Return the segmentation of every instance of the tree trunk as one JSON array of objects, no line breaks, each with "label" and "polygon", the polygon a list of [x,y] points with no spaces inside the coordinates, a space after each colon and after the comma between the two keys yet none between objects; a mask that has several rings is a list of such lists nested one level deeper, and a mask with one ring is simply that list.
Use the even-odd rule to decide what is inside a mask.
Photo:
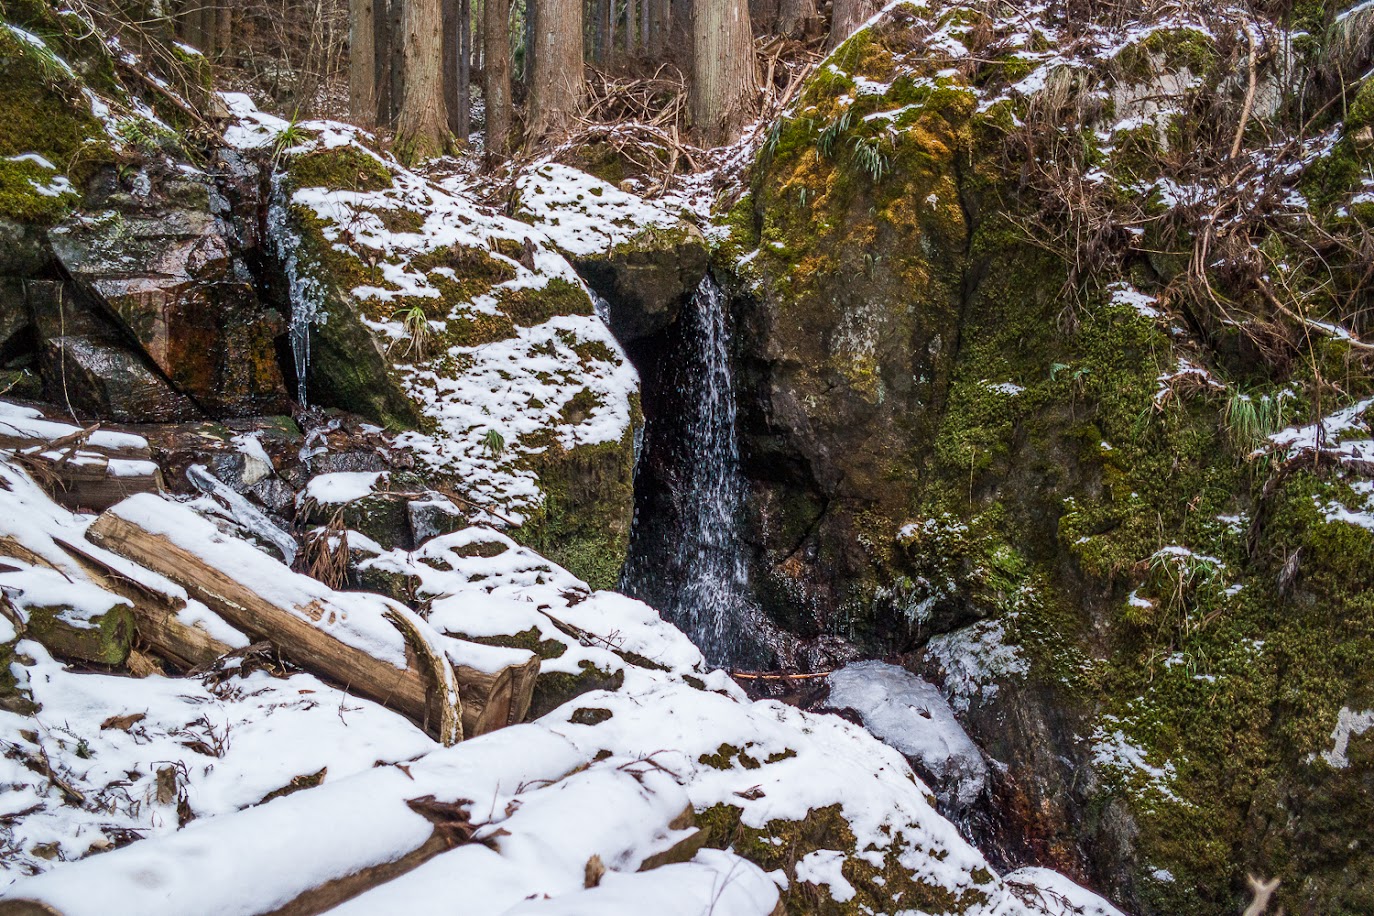
[{"label": "tree trunk", "polygon": [[582,0],[536,0],[538,10],[534,33],[534,55],[529,104],[528,139],[535,141],[568,132],[582,103],[584,89],[583,54]]},{"label": "tree trunk", "polygon": [[449,148],[448,114],[443,88],[443,0],[404,0],[402,31],[404,85],[397,120],[396,146],[403,159],[413,162],[447,152]]},{"label": "tree trunk", "polygon": [[792,38],[801,38],[805,36],[819,17],[817,0],[780,0],[775,28],[776,33]]},{"label": "tree trunk", "polygon": [[751,27],[746,0],[696,0],[692,9],[693,39],[693,59],[690,104],[693,127],[704,142],[713,145],[729,143],[737,137],[740,129],[751,117],[757,97],[758,79]]},{"label": "tree trunk", "polygon": [[459,33],[458,83],[457,110],[453,132],[458,139],[464,143],[468,143],[470,132],[471,108],[472,17],[470,0],[458,0]]},{"label": "tree trunk", "polygon": [[880,4],[875,0],[833,0],[831,28],[826,51],[832,50],[840,45],[865,22],[880,9]]},{"label": "tree trunk", "polygon": [[220,0],[217,13],[216,26],[217,35],[216,39],[217,53],[217,59],[224,60],[229,59],[232,43],[235,0]]},{"label": "tree trunk", "polygon": [[379,26],[377,40],[378,56],[378,95],[379,123],[394,128],[405,78],[401,64],[401,13],[403,0],[374,0]]},{"label": "tree trunk", "polygon": [[375,126],[378,106],[376,44],[377,33],[374,0],[350,0],[350,63],[349,102],[350,118],[354,124],[365,129],[371,129]]},{"label": "tree trunk", "polygon": [[508,156],[511,115],[511,55],[508,29],[510,0],[483,0],[483,25],[485,56],[483,68],[486,112],[486,155],[488,167],[492,167]]},{"label": "tree trunk", "polygon": [[441,0],[443,25],[442,29],[443,53],[442,57],[443,91],[448,119],[448,129],[452,134],[457,135],[458,101],[460,95],[459,64],[461,53],[461,43],[458,23],[460,15],[459,8],[459,0]]},{"label": "tree trunk", "polygon": [[635,0],[626,0],[626,15],[624,48],[627,56],[632,55],[635,50],[638,19],[636,9]]},{"label": "tree trunk", "polygon": [[668,0],[646,0],[649,18],[646,42],[649,52],[655,59],[661,58],[664,54],[668,45],[668,35],[670,27],[670,8]]}]

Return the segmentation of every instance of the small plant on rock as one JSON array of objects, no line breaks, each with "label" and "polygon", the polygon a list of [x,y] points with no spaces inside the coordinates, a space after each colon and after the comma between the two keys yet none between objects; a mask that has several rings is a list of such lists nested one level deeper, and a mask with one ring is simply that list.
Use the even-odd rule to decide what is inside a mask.
[{"label": "small plant on rock", "polygon": [[408,341],[406,355],[414,355],[417,360],[423,360],[425,349],[433,332],[426,314],[420,305],[413,305],[398,310],[395,314],[401,321],[407,335]]}]

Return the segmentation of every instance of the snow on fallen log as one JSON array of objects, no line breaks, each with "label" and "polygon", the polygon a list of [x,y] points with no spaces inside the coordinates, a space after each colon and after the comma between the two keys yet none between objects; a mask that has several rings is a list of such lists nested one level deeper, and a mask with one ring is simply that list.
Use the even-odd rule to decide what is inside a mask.
[{"label": "snow on fallen log", "polygon": [[467,643],[441,635],[404,605],[378,595],[334,591],[316,580],[293,572],[247,543],[223,535],[212,523],[185,507],[150,494],[134,496],[104,513],[87,531],[89,541],[167,577],[247,633],[275,644],[292,662],[400,712],[446,743],[508,725],[530,700],[513,692],[533,681],[527,669],[537,668],[538,658],[529,652]]},{"label": "snow on fallen log", "polygon": [[[53,443],[71,439],[84,431],[75,425],[46,420],[40,411],[0,400],[0,449],[19,450],[39,447],[48,448]],[[148,460],[153,456],[148,441],[141,436],[97,428],[85,438],[85,447],[101,453],[110,458],[137,460]]]},{"label": "snow on fallen log", "polygon": [[[0,462],[0,557],[11,572],[46,570],[60,577],[69,593],[57,596],[67,604],[84,590],[102,592],[108,605],[122,604],[131,614],[140,642],[158,656],[184,669],[208,664],[225,653],[248,645],[248,640],[199,602],[189,598],[185,591],[166,579],[84,541],[83,532],[89,521],[59,506],[21,470]],[[100,658],[92,658],[80,648],[43,634],[41,626],[32,634],[62,656],[114,664],[122,660],[102,651]],[[97,627],[83,635],[98,636]],[[72,616],[70,607],[61,616]]]},{"label": "snow on fallen log", "polygon": [[36,410],[0,401],[0,449],[13,452],[17,461],[26,466],[56,501],[69,508],[82,508],[100,511],[135,493],[164,491],[164,483],[160,468],[150,460],[151,450],[146,440],[139,436],[102,430],[99,423],[84,429],[67,424],[48,421]]}]

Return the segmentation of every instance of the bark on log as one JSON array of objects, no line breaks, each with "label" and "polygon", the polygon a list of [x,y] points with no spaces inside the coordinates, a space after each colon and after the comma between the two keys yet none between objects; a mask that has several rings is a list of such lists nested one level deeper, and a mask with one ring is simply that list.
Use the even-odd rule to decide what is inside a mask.
[{"label": "bark on log", "polygon": [[[146,496],[130,500],[99,517],[86,534],[96,544],[165,576],[254,638],[267,639],[296,664],[407,716],[439,739],[452,743],[456,730],[443,708],[457,706],[457,698],[439,678],[427,676],[413,645],[385,616],[413,617],[413,612],[380,596],[336,592],[307,577],[295,573],[245,543],[223,538],[210,523],[177,504]],[[520,661],[488,670],[459,664],[454,672],[462,700],[462,734],[476,735],[510,723],[513,710],[529,699],[515,697],[516,672],[539,664],[533,653],[516,653],[508,657]],[[398,661],[403,653],[404,668],[359,646],[372,641]],[[476,657],[493,658],[489,648],[451,641]],[[429,631],[428,639],[445,639]]]},{"label": "bark on log", "polygon": [[70,454],[51,451],[16,454],[16,458],[49,493],[55,501],[66,508],[102,511],[134,494],[163,492],[165,487],[160,469],[151,462],[109,458],[98,453],[81,450]]},{"label": "bark on log", "polygon": [[127,576],[107,559],[83,546],[57,538],[58,543],[96,584],[131,601],[139,641],[158,657],[184,670],[208,666],[217,659],[233,650],[232,646],[217,639],[205,630],[182,622],[178,614],[185,609],[185,602],[175,596],[158,591]]}]

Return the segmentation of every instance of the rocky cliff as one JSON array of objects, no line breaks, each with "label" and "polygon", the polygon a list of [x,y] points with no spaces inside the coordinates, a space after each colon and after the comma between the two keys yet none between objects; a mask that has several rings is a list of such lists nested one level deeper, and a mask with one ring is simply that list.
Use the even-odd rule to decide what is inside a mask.
[{"label": "rocky cliff", "polygon": [[1139,913],[1225,913],[1240,908],[1247,871],[1282,877],[1289,912],[1360,912],[1374,905],[1353,799],[1368,779],[1359,736],[1370,685],[1365,668],[1374,550],[1370,473],[1369,206],[1374,151],[1368,120],[1371,9],[1298,8],[1274,21],[1229,8],[1196,14],[1076,17],[1054,5],[1016,14],[958,4],[899,4],[832,53],[761,147],[746,194],[718,218],[716,265],[733,279],[756,592],[775,623],[804,638],[796,660],[818,666],[856,654],[898,654],[938,679],[984,750],[1007,767],[997,839],[1011,860],[1040,857],[1106,884]]}]

